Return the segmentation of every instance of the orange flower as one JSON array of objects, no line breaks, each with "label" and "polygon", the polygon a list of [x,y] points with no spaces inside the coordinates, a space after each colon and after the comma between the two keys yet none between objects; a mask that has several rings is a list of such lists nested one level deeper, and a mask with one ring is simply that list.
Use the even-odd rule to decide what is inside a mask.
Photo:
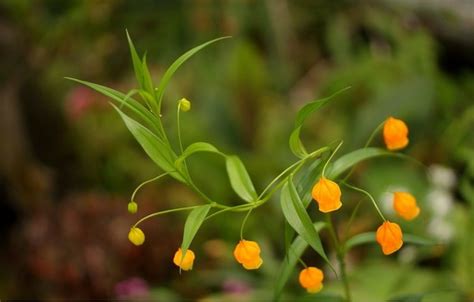
[{"label": "orange flower", "polygon": [[321,177],[319,181],[315,184],[312,190],[312,196],[314,200],[318,203],[320,211],[325,213],[337,210],[343,205],[340,200],[341,196],[341,191],[337,183],[327,179],[325,177]]},{"label": "orange flower", "polygon": [[262,265],[263,261],[260,255],[261,250],[258,244],[254,241],[241,240],[236,246],[234,250],[234,256],[238,263],[242,264],[245,269],[249,270],[258,269]]},{"label": "orange flower", "polygon": [[299,281],[301,286],[307,290],[307,292],[311,293],[315,293],[319,292],[322,288],[323,286],[322,282],[324,278],[324,276],[323,272],[319,269],[315,267],[307,267],[300,272],[299,277]]},{"label": "orange flower", "polygon": [[143,244],[145,240],[145,236],[143,232],[140,228],[136,227],[132,227],[128,235],[128,239],[135,245],[138,246]]},{"label": "orange flower", "polygon": [[394,204],[393,202],[394,209],[400,216],[407,220],[411,220],[415,218],[419,215],[420,210],[416,203],[416,199],[411,194],[404,192],[395,192],[394,195]]},{"label": "orange flower", "polygon": [[384,140],[386,145],[389,150],[397,150],[406,147],[409,141],[408,137],[408,128],[402,120],[390,117],[384,122],[383,134]]},{"label": "orange flower", "polygon": [[187,250],[185,255],[183,259],[182,255],[182,251],[180,247],[175,254],[173,260],[174,264],[182,269],[182,270],[187,271],[192,269],[194,260],[195,260],[195,255],[193,251],[189,249]]},{"label": "orange flower", "polygon": [[387,255],[391,254],[400,249],[403,244],[402,237],[403,237],[401,227],[397,224],[389,221],[385,221],[377,230],[376,235],[376,239],[382,248],[383,254]]}]

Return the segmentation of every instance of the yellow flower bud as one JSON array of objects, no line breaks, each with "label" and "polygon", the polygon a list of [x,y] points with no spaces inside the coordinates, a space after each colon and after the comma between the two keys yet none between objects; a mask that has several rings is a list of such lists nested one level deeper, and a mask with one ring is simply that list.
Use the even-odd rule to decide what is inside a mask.
[{"label": "yellow flower bud", "polygon": [[190,110],[191,108],[191,102],[185,98],[182,98],[179,102],[179,107],[181,111],[186,112]]},{"label": "yellow flower bud", "polygon": [[187,250],[185,255],[183,259],[182,255],[182,251],[180,247],[175,254],[173,260],[174,264],[182,269],[182,270],[187,271],[192,269],[194,260],[195,260],[195,255],[193,251],[189,249]]},{"label": "yellow flower bud", "polygon": [[315,267],[307,267],[300,272],[299,277],[299,282],[302,287],[306,289],[308,293],[315,293],[319,292],[322,288],[323,286],[322,282],[324,278],[324,276],[323,272],[319,269]]},{"label": "yellow flower bud", "polygon": [[406,124],[402,120],[390,117],[384,122],[383,133],[384,140],[386,145],[389,150],[398,150],[403,148],[407,146],[409,142],[408,135],[408,128]]},{"label": "yellow flower bud", "polygon": [[138,208],[138,206],[136,202],[132,201],[131,200],[128,204],[128,212],[132,214],[136,213]]},{"label": "yellow flower bud", "polygon": [[389,221],[385,221],[377,230],[376,235],[376,239],[382,248],[383,253],[386,255],[392,254],[401,248],[403,244],[403,238],[402,231],[399,225],[395,223]]},{"label": "yellow flower bud", "polygon": [[394,195],[394,204],[393,202],[394,209],[400,216],[407,220],[411,220],[415,218],[419,215],[420,211],[419,207],[417,206],[416,199],[411,194],[404,192],[395,192]]},{"label": "yellow flower bud", "polygon": [[325,213],[334,211],[340,208],[342,205],[340,198],[341,198],[341,191],[337,183],[334,182],[323,177],[314,185],[312,191],[312,196],[314,200],[318,203],[320,211]]},{"label": "yellow flower bud", "polygon": [[234,250],[234,256],[238,263],[242,264],[245,269],[250,270],[257,269],[263,264],[263,260],[260,256],[261,251],[259,246],[257,242],[253,241],[241,240],[236,246]]},{"label": "yellow flower bud", "polygon": [[135,245],[138,246],[143,244],[145,240],[145,236],[143,232],[140,228],[136,227],[132,227],[128,235],[128,239]]}]

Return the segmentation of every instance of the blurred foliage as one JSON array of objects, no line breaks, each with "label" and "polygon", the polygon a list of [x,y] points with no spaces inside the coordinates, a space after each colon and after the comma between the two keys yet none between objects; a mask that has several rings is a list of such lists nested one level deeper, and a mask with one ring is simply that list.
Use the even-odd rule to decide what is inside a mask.
[{"label": "blurred foliage", "polygon": [[[403,117],[410,127],[410,146],[406,152],[427,165],[440,164],[455,174],[455,185],[444,187],[432,181],[426,170],[411,162],[378,159],[360,166],[351,178],[383,202],[385,193],[397,187],[408,188],[418,197],[423,213],[408,229],[415,234],[424,234],[436,217],[454,230],[441,246],[416,248],[408,246],[395,257],[383,260],[374,246],[362,246],[349,255],[349,273],[356,301],[381,301],[399,296],[426,292],[422,301],[467,301],[474,298],[474,155],[474,75],[472,63],[451,68],[449,62],[472,62],[472,51],[469,58],[446,58],[446,49],[459,47],[445,42],[420,12],[378,1],[218,1],[204,0],[182,1],[109,1],[5,0],[0,3],[2,56],[1,86],[19,81],[18,96],[33,155],[55,174],[51,204],[32,213],[25,212],[11,196],[10,204],[20,215],[15,223],[8,226],[8,238],[1,247],[0,297],[25,298],[94,298],[117,297],[114,285],[135,275],[145,279],[151,288],[147,295],[167,301],[202,298],[212,301],[250,301],[270,298],[278,266],[284,254],[283,221],[276,200],[248,219],[247,232],[261,243],[265,264],[258,273],[243,272],[229,255],[240,228],[241,218],[223,215],[211,219],[214,226],[205,225],[193,245],[202,249],[194,271],[180,276],[171,264],[172,249],[179,244],[184,218],[181,214],[147,223],[152,237],[145,246],[133,250],[124,244],[130,217],[125,216],[128,196],[139,183],[159,173],[146,157],[103,97],[67,82],[63,76],[73,76],[127,91],[135,84],[124,31],[128,28],[140,52],[147,51],[151,74],[157,79],[178,54],[204,41],[226,35],[235,37],[204,51],[183,66],[173,79],[165,95],[164,110],[165,127],[175,133],[174,102],[184,96],[193,102],[192,112],[182,116],[183,142],[207,140],[225,152],[240,154],[260,191],[273,177],[294,160],[287,143],[297,109],[303,102],[327,95],[349,85],[354,88],[309,120],[301,133],[311,149],[342,137],[345,142],[343,148],[351,150],[362,145],[375,127],[388,115]],[[216,199],[232,201],[235,197],[225,175],[222,161],[204,153],[189,161],[197,183]],[[151,185],[149,191],[138,195],[141,213],[195,202],[198,198],[179,185],[169,181]],[[440,189],[454,202],[445,216],[438,215],[431,192]],[[351,229],[354,233],[370,230],[376,222],[361,210]],[[293,278],[285,293],[287,299],[315,301],[304,293]],[[340,292],[340,284],[329,276],[320,298]],[[350,203],[344,211],[349,212],[359,197],[348,191],[343,191]],[[304,256],[306,262],[321,264],[321,260],[311,252]],[[78,237],[69,234],[71,222]],[[429,235],[438,239],[436,230]]]}]

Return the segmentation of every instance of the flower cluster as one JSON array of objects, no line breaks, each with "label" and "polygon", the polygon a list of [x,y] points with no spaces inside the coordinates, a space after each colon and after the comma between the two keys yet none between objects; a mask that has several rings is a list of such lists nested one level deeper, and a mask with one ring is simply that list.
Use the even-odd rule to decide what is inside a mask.
[{"label": "flower cluster", "polygon": [[[343,179],[339,179],[340,174],[356,165],[360,161],[380,154],[385,155],[391,153],[375,148],[371,150],[367,149],[375,133],[383,127],[383,139],[389,151],[399,150],[409,145],[408,128],[402,120],[390,117],[374,131],[365,147],[338,159],[333,164],[330,173],[325,174],[326,168],[342,143],[335,148],[327,160],[323,162],[323,154],[333,149],[328,145],[309,153],[301,140],[300,131],[306,118],[336,95],[351,87],[347,87],[326,98],[310,102],[299,110],[289,140],[290,150],[300,159],[288,167],[276,177],[258,194],[244,164],[238,156],[226,154],[208,142],[195,142],[184,148],[181,136],[180,115],[192,109],[192,103],[184,97],[177,101],[176,120],[178,150],[172,145],[162,119],[162,104],[164,93],[170,79],[178,67],[198,51],[211,44],[230,37],[218,38],[195,47],[179,58],[167,69],[159,84],[155,86],[144,56],[141,60],[130,37],[127,33],[135,74],[139,87],[131,90],[126,94],[104,86],[76,79],[71,79],[111,97],[114,102],[113,106],[137,141],[148,155],[163,173],[140,184],[133,193],[127,208],[129,213],[134,214],[138,212],[138,205],[134,200],[139,189],[149,183],[165,177],[171,177],[193,190],[205,203],[191,206],[169,209],[149,214],[137,221],[129,231],[128,238],[134,245],[141,246],[145,240],[145,235],[138,225],[149,218],[178,211],[191,211],[186,219],[181,247],[176,250],[172,262],[183,271],[192,270],[196,255],[190,248],[196,234],[205,220],[225,212],[247,212],[240,229],[240,240],[235,247],[233,253],[235,260],[247,270],[258,270],[263,264],[260,247],[257,242],[244,239],[243,232],[246,221],[253,210],[266,203],[276,192],[281,191],[281,209],[287,222],[300,237],[330,264],[321,242],[318,228],[306,211],[309,201],[303,202],[300,195],[310,193],[317,205],[320,212],[327,213],[328,223],[317,222],[320,226],[328,228],[334,244],[343,277],[347,300],[351,300],[344,268],[344,256],[347,250],[345,243],[340,243],[329,214],[343,207],[342,194],[339,184],[368,195],[383,221],[374,237],[381,247],[383,253],[388,255],[400,249],[403,244],[403,235],[399,224],[386,220],[371,194],[344,181],[351,175],[352,169]],[[212,153],[224,159],[229,182],[233,190],[245,203],[234,205],[230,205],[216,201],[196,186],[191,171],[187,164],[187,158],[198,152],[207,152]],[[294,266],[298,259],[304,267],[299,276],[300,285],[312,294],[322,290],[324,276],[323,271],[315,267],[306,265],[300,257],[303,252],[289,251],[287,255],[293,259],[289,265]],[[395,192],[393,207],[402,218],[410,220],[418,216],[420,211],[413,196],[406,192]],[[292,179],[309,161],[317,159],[313,171],[319,171],[319,165],[324,163],[319,179],[300,178],[305,184],[296,186]],[[278,284],[285,284],[289,274],[281,274]]]},{"label": "flower cluster", "polygon": [[[323,169],[323,174],[320,179],[316,182],[312,189],[312,196],[319,208],[320,212],[327,213],[340,209],[342,205],[341,198],[342,193],[338,184],[335,181],[325,178]],[[392,254],[401,248],[403,244],[403,235],[400,226],[396,223],[385,220],[382,215],[384,221],[377,230],[376,235],[376,240],[382,248],[382,252],[386,255]],[[241,239],[235,247],[233,254],[236,261],[248,270],[254,270],[260,268],[264,260],[260,257],[261,249],[257,242]],[[408,129],[403,121],[390,117],[385,121],[383,134],[386,146],[390,150],[394,150],[402,148],[406,146],[408,142]],[[393,206],[398,215],[407,220],[411,220],[418,216],[420,212],[414,196],[407,192],[394,192]],[[323,272],[318,268],[309,266],[303,269],[299,275],[299,281],[302,287],[306,289],[309,293],[317,293],[322,289],[324,276]],[[175,254],[172,262],[181,269],[185,271],[191,270],[196,256],[192,250],[188,249],[184,257],[180,247]],[[134,226],[130,231],[128,237],[131,242],[138,246],[144,243],[145,237],[144,233],[138,227]],[[180,100],[183,110],[187,107],[186,99]],[[135,204],[130,210],[131,206],[129,203],[129,211],[132,213],[136,212]]]},{"label": "flower cluster", "polygon": [[[323,174],[313,187],[312,192],[312,197],[319,207],[319,211],[326,213],[332,212],[337,210],[342,207],[341,196],[341,189],[337,183],[324,177],[324,169]],[[386,255],[392,254],[401,248],[403,244],[403,235],[400,226],[396,223],[387,220],[382,216],[384,221],[381,226],[377,229],[376,236],[376,240],[382,248],[382,252]],[[408,128],[402,120],[390,117],[383,123],[383,136],[387,149],[392,150],[398,150],[407,146],[409,141],[408,136]],[[406,192],[394,192],[393,206],[398,215],[407,220],[411,220],[418,216],[420,212],[414,196]],[[318,292],[322,286],[323,274],[321,270],[313,267],[308,267],[301,271],[299,280],[302,287],[307,289],[310,292]]]}]

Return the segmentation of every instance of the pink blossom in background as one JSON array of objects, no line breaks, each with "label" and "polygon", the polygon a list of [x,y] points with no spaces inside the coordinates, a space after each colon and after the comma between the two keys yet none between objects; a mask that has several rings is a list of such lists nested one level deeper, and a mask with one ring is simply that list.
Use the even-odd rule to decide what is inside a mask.
[{"label": "pink blossom in background", "polygon": [[137,298],[147,298],[150,292],[149,287],[147,283],[144,279],[137,277],[134,277],[127,279],[116,284],[115,289],[115,293],[116,297],[120,299]]},{"label": "pink blossom in background", "polygon": [[92,107],[96,101],[96,97],[93,92],[89,88],[79,86],[72,89],[68,95],[66,99],[65,108],[67,116],[72,120],[77,120]]},{"label": "pink blossom in background", "polygon": [[223,290],[228,293],[233,294],[243,294],[247,293],[251,291],[251,287],[247,283],[240,280],[234,279],[228,279],[226,280],[225,280],[222,286]]}]

